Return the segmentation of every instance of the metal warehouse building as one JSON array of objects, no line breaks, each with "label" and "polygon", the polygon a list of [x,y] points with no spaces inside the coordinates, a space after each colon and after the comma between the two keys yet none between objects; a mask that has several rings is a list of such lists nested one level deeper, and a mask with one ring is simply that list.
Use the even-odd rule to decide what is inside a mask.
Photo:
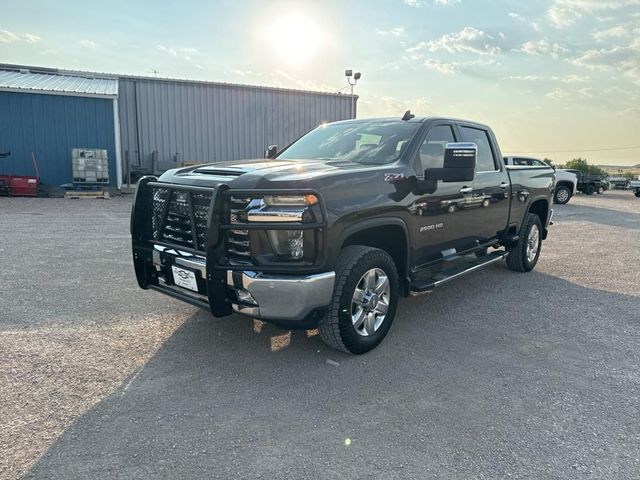
[{"label": "metal warehouse building", "polygon": [[355,118],[357,97],[348,95],[210,82],[99,74],[0,64],[0,151],[11,151],[11,156],[0,161],[0,174],[34,175],[30,152],[37,157],[42,181],[52,188],[72,181],[71,153],[73,148],[105,149],[109,154],[110,185],[120,187],[125,177],[128,165],[134,170],[156,171],[180,166],[185,162],[210,162],[261,157],[266,146],[273,144],[283,146],[323,122]]}]

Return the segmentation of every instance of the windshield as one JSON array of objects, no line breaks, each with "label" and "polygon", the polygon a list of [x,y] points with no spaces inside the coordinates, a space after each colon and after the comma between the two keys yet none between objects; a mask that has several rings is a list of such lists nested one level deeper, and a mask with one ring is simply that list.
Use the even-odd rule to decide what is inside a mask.
[{"label": "windshield", "polygon": [[339,160],[371,165],[382,165],[392,163],[398,159],[419,127],[420,123],[389,120],[390,121],[367,121],[329,124],[318,127],[302,137],[280,154],[277,158],[289,160],[297,159],[304,160]]}]

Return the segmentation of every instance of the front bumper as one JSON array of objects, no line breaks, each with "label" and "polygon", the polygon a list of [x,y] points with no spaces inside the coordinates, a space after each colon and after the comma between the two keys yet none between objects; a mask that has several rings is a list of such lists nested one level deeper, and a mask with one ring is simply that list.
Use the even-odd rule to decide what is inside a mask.
[{"label": "front bumper", "polygon": [[[148,285],[153,289],[206,309],[212,309],[212,297],[210,293],[220,285],[221,300],[237,313],[268,321],[294,324],[308,320],[312,313],[329,305],[332,298],[335,279],[335,272],[302,275],[272,274],[250,271],[224,271],[219,284],[208,273],[206,258],[154,244],[151,255],[155,281]],[[176,285],[171,270],[174,266],[194,272],[198,289],[197,293]]]},{"label": "front bumper", "polygon": [[286,275],[276,275],[246,271],[227,271],[227,285],[232,291],[232,307],[236,312],[260,319],[274,321],[296,321],[306,319],[313,311],[329,305],[332,298],[335,279],[335,272],[327,272],[318,274],[298,276]]}]

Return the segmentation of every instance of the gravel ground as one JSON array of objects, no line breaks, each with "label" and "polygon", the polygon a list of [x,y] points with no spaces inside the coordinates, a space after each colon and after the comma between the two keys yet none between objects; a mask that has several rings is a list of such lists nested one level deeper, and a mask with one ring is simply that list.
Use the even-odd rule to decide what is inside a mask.
[{"label": "gravel ground", "polygon": [[555,224],[535,273],[516,274],[497,264],[447,285],[427,296],[402,300],[391,333],[378,349],[362,357],[346,356],[326,348],[314,331],[287,332],[237,316],[217,320],[194,308],[136,286],[129,257],[128,220],[129,200],[0,199],[0,265],[0,385],[0,478],[225,478],[636,478],[640,476],[640,267],[640,201],[628,192],[612,191],[600,196],[577,195],[567,206],[556,206]]}]

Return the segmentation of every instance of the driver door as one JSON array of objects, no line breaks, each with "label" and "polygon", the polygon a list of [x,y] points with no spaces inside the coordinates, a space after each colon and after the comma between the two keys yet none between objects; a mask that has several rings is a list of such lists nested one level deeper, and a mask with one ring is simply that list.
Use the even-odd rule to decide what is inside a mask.
[{"label": "driver door", "polygon": [[424,171],[429,168],[442,168],[444,164],[444,156],[446,145],[458,141],[452,123],[442,122],[431,126],[425,136],[414,163],[417,179],[417,191],[422,193],[414,193],[412,201],[408,208],[411,218],[412,237],[416,239],[414,246],[415,264],[418,266],[450,256],[475,246],[474,240],[468,227],[474,220],[474,212],[466,206],[473,193],[473,181],[462,182],[428,181],[424,180]]}]

